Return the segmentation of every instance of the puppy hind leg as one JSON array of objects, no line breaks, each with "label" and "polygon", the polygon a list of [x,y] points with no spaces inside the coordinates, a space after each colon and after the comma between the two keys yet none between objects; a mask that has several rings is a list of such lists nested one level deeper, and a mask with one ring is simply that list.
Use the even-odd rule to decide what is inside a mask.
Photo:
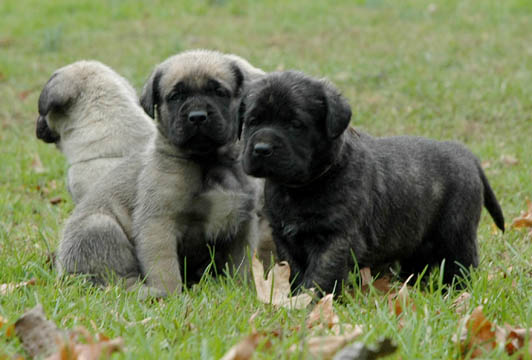
[{"label": "puppy hind leg", "polygon": [[61,273],[68,273],[87,274],[92,276],[92,281],[97,284],[107,284],[114,275],[123,278],[138,278],[140,274],[134,248],[120,226],[113,218],[100,214],[88,216],[80,222],[72,221],[68,223],[58,250],[58,267]]}]

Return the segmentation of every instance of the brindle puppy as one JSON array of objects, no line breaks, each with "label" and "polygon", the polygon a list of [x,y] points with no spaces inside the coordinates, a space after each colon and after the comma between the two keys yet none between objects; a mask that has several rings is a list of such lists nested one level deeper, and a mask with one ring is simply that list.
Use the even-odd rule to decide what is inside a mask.
[{"label": "brindle puppy", "polygon": [[244,145],[243,168],[249,175],[265,178],[265,210],[272,227],[279,258],[290,262],[295,286],[316,287],[327,293],[339,288],[355,265],[374,268],[393,261],[399,261],[405,274],[422,271],[426,265],[439,265],[445,259],[443,279],[448,284],[465,269],[478,266],[476,234],[482,208],[486,207],[500,229],[504,230],[503,214],[477,158],[461,144],[408,136],[377,138],[348,128],[351,116],[350,105],[329,82],[312,78],[298,72],[281,72],[272,74],[251,84],[241,106]]}]

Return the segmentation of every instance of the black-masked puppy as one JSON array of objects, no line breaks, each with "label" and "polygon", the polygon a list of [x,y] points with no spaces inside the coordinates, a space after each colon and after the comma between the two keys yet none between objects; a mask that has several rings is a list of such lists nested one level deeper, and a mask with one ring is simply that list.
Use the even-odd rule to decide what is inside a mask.
[{"label": "black-masked puppy", "polygon": [[243,168],[249,175],[265,178],[265,211],[272,227],[279,258],[289,262],[295,286],[316,287],[326,293],[338,290],[357,260],[359,267],[376,267],[399,260],[404,274],[421,271],[428,265],[438,265],[445,259],[443,279],[448,284],[465,269],[478,264],[476,233],[482,208],[486,207],[500,229],[504,229],[504,218],[500,207],[476,157],[461,144],[408,136],[377,138],[348,128],[351,116],[350,105],[329,82],[312,78],[298,72],[278,72],[252,83],[240,107],[244,141]]},{"label": "black-masked puppy", "polygon": [[58,252],[58,262],[61,273],[89,273],[94,283],[107,283],[109,276],[118,275],[129,287],[141,276],[146,277],[146,284],[141,288],[140,296],[161,296],[180,291],[184,281],[191,284],[199,280],[212,262],[217,271],[246,269],[245,255],[257,246],[257,222],[256,205],[258,194],[258,182],[244,174],[238,158],[239,150],[237,143],[238,122],[236,105],[246,82],[265,74],[239,57],[206,50],[197,50],[182,53],[172,57],[156,67],[143,89],[141,103],[146,112],[157,120],[156,134],[143,152],[128,158],[97,183],[91,191],[76,208],[73,215],[68,220]]},{"label": "black-masked puppy", "polygon": [[244,173],[238,158],[240,151],[237,143],[238,125],[237,110],[240,96],[246,81],[264,74],[239,57],[203,50],[186,52],[170,58],[156,67],[143,89],[141,103],[148,114],[156,117],[158,130],[154,145],[146,155],[137,183],[137,203],[133,216],[133,231],[138,258],[150,292],[159,296],[181,290],[182,281],[197,281],[212,259],[219,272],[227,265],[232,269],[246,270],[246,254],[255,249],[258,237],[256,208],[258,183]]},{"label": "black-masked puppy", "polygon": [[54,143],[67,159],[69,167],[67,178],[68,189],[75,203],[79,202],[97,180],[118,164],[125,157],[144,148],[155,132],[155,126],[152,119],[148,117],[140,106],[137,94],[128,81],[107,66],[97,61],[78,61],[55,71],[44,87],[40,95],[38,105],[39,116],[36,125],[36,136],[47,143]]}]

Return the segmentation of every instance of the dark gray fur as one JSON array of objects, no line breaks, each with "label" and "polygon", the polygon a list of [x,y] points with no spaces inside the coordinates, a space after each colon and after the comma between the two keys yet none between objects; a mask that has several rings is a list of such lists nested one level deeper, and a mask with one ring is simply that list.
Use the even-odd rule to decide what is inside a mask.
[{"label": "dark gray fur", "polygon": [[271,225],[279,259],[289,261],[295,286],[316,287],[327,293],[339,288],[355,265],[355,257],[359,267],[375,268],[399,260],[403,274],[419,273],[427,266],[439,265],[445,260],[443,279],[448,284],[465,269],[478,266],[476,234],[482,208],[486,207],[500,229],[504,230],[503,214],[477,158],[461,144],[408,136],[377,138],[347,128],[351,114],[349,105],[329,82],[311,78],[299,72],[273,73],[251,85],[241,107],[244,148],[243,158],[244,170],[250,175],[265,178],[265,210]]}]

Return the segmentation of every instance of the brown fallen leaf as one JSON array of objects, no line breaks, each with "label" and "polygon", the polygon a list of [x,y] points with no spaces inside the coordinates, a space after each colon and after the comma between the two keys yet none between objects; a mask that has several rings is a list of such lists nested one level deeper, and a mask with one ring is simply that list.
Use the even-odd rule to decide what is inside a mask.
[{"label": "brown fallen leaf", "polygon": [[306,325],[308,328],[319,327],[323,327],[329,329],[331,329],[335,324],[339,324],[339,317],[335,314],[333,306],[333,294],[328,294],[321,299],[315,306],[307,318]]},{"label": "brown fallen leaf", "polygon": [[246,337],[238,343],[231,348],[226,353],[220,360],[246,360],[251,359],[257,347],[263,338],[260,333],[255,332],[250,335]]},{"label": "brown fallen leaf", "polygon": [[378,278],[374,280],[371,274],[371,271],[369,267],[365,267],[360,270],[361,284],[361,291],[365,292],[369,291],[369,287],[371,286],[380,292],[387,293],[392,289],[392,285],[390,281],[390,277],[386,275]]},{"label": "brown fallen leaf", "polygon": [[37,174],[38,174],[46,172],[46,170],[43,166],[42,162],[38,154],[35,154],[32,160],[31,165],[32,170]]},{"label": "brown fallen leaf", "polygon": [[[473,310],[471,314],[463,319],[461,323],[459,333],[453,337],[453,341],[459,344],[461,351],[464,355],[470,353],[470,358],[484,357],[486,353],[491,351],[499,345],[503,346],[509,356],[524,348],[532,356],[532,340],[530,339],[532,335],[532,329],[516,328],[506,325],[502,327],[490,322],[483,313],[483,307],[479,306]],[[525,340],[528,336],[529,343],[525,345]]]},{"label": "brown fallen leaf", "polygon": [[40,356],[42,357],[52,355],[57,349],[57,344],[64,335],[64,333],[51,321],[47,319],[44,313],[42,305],[38,304],[32,309],[23,314],[15,323],[15,333],[22,343],[23,347],[30,356],[35,357]]},{"label": "brown fallen leaf", "polygon": [[10,338],[13,337],[14,333],[14,324],[9,324],[8,320],[1,316],[0,317],[0,329],[4,334],[6,338]]},{"label": "brown fallen leaf", "polygon": [[63,202],[63,200],[61,196],[55,196],[57,197],[50,198],[49,201],[52,205],[56,205],[62,202]]},{"label": "brown fallen leaf", "polygon": [[389,338],[385,338],[380,340],[375,346],[367,346],[366,344],[359,342],[354,343],[350,346],[346,347],[336,354],[333,360],[372,360],[383,357],[387,356],[393,353],[397,350],[397,346],[393,344]]},{"label": "brown fallen leaf", "polygon": [[471,297],[472,297],[470,293],[467,292],[463,292],[460,296],[453,301],[452,306],[457,314],[465,314],[469,306],[470,301]]},{"label": "brown fallen leaf", "polygon": [[395,294],[391,294],[388,298],[388,302],[390,310],[397,316],[401,315],[405,309],[405,307],[409,307],[413,310],[416,311],[415,305],[412,301],[409,296],[408,287],[408,283],[414,275],[412,273],[408,278],[403,284],[399,291]]},{"label": "brown fallen leaf", "polygon": [[17,289],[24,287],[30,286],[36,284],[36,279],[29,279],[31,280],[21,282],[19,283],[14,283],[0,284],[0,296],[2,295],[6,295],[11,293]]},{"label": "brown fallen leaf", "polygon": [[[46,358],[46,360],[98,360],[102,358],[108,358],[113,353],[122,350],[124,344],[122,338],[109,339],[109,338],[102,334],[98,335],[97,340],[93,338],[87,330],[83,328],[79,328],[75,331],[71,332],[68,340],[66,341],[62,339],[59,340],[58,351],[52,355]],[[78,343],[78,336],[80,333],[84,336],[88,343],[89,344],[82,344]]]},{"label": "brown fallen leaf", "polygon": [[362,334],[362,326],[355,326],[352,330],[341,335],[321,336],[315,336],[303,341],[302,343],[293,345],[289,348],[289,352],[301,351],[305,345],[307,346],[308,354],[319,359],[330,359],[341,349],[354,340],[354,339]]},{"label": "brown fallen leaf", "polygon": [[516,165],[520,162],[519,161],[515,156],[509,155],[503,155],[501,156],[501,160],[505,165],[512,166]]},{"label": "brown fallen leaf", "polygon": [[[121,338],[111,339],[102,334],[98,335],[97,339],[93,338],[87,330],[83,328],[68,333],[60,329],[51,321],[47,319],[44,313],[42,305],[38,304],[37,306],[23,314],[15,323],[15,331],[24,348],[31,357],[44,358],[48,360],[96,360],[104,357],[108,357],[113,352],[121,350],[123,346],[123,341]],[[88,344],[78,342],[79,335],[83,335]]]},{"label": "brown fallen leaf", "polygon": [[519,217],[515,218],[512,222],[512,227],[515,228],[529,227],[532,228],[532,202],[528,199],[526,199],[527,207],[527,211],[522,211]]},{"label": "brown fallen leaf", "polygon": [[295,296],[290,296],[291,292],[290,281],[290,268],[287,262],[283,262],[276,264],[268,273],[266,279],[264,279],[264,268],[262,264],[255,253],[252,259],[252,271],[258,298],[261,302],[291,309],[301,309],[306,307],[312,301],[312,297],[307,294],[299,294]]}]

